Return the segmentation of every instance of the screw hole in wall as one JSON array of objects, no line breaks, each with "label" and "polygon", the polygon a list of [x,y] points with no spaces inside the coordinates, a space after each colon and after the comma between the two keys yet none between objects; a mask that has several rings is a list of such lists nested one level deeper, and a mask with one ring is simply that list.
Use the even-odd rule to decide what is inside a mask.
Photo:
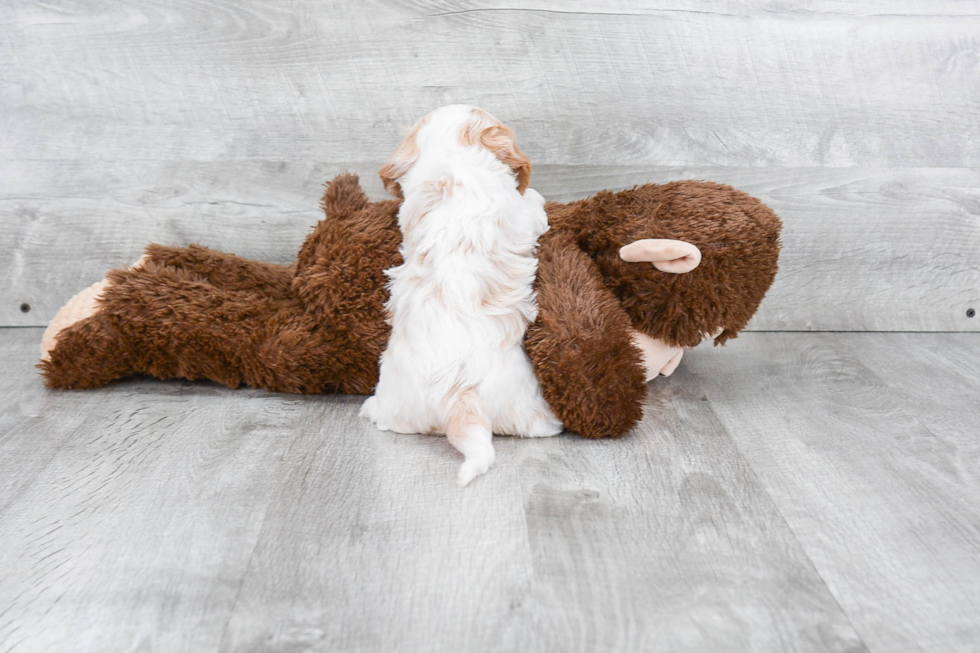
[{"label": "screw hole in wall", "polygon": [[972,308],[968,308],[966,312],[966,316],[969,318],[973,318],[974,317],[976,313],[974,309]]},{"label": "screw hole in wall", "polygon": [[20,311],[23,313],[27,313],[31,310],[31,306],[27,303],[22,303],[20,306]]}]

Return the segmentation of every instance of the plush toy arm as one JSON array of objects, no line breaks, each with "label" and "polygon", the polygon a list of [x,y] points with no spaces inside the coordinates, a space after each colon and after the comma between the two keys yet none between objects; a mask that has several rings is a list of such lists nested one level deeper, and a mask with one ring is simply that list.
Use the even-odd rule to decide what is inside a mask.
[{"label": "plush toy arm", "polygon": [[358,183],[356,175],[342,174],[329,183],[321,203],[325,215],[305,241],[298,257],[292,289],[305,305],[307,310],[324,324],[344,329],[358,322],[384,321],[383,303],[387,298],[385,270],[402,263],[398,252],[401,236],[397,223],[398,201],[369,203]]},{"label": "plush toy arm", "polygon": [[613,294],[606,288],[592,259],[566,234],[547,234],[539,250],[539,267],[535,286],[538,300],[538,317],[528,330],[525,346],[548,403],[566,427],[586,437],[622,436],[632,429],[642,417],[647,388],[642,352],[633,341],[633,331],[628,317]]},{"label": "plush toy arm", "polygon": [[166,267],[182,270],[221,290],[254,292],[259,295],[284,300],[291,296],[291,284],[294,273],[294,267],[271,264],[247,259],[194,244],[187,247],[174,247],[151,243],[146,247],[143,261]]},{"label": "plush toy arm", "polygon": [[341,223],[356,215],[369,205],[369,199],[359,185],[359,178],[356,174],[341,173],[332,180],[327,182],[320,203],[320,208],[325,216],[315,227],[313,232],[305,240],[298,254],[296,263],[297,273],[316,263],[317,250],[325,237],[329,237],[330,232],[339,228]]},{"label": "plush toy arm", "polygon": [[648,381],[659,376],[670,376],[676,369],[679,364],[684,352],[683,348],[671,346],[638,331],[633,331],[633,342],[641,350],[644,366],[646,370],[646,377]]}]

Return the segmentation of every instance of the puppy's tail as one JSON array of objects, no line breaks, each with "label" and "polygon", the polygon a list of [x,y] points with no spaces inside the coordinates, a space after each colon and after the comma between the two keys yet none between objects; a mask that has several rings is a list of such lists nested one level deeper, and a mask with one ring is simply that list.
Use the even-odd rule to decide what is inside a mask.
[{"label": "puppy's tail", "polygon": [[486,415],[482,401],[474,388],[470,387],[450,396],[449,415],[446,425],[446,434],[450,443],[464,455],[465,460],[460,468],[457,479],[460,486],[465,486],[477,476],[486,472],[495,460],[495,451],[492,444],[492,434],[490,422]]}]

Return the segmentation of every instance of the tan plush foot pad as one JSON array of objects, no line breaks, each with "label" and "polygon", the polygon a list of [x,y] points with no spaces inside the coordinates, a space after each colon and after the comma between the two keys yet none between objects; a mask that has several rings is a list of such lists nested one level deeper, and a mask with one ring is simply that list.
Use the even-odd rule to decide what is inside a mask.
[{"label": "tan plush foot pad", "polygon": [[47,360],[51,351],[57,343],[57,338],[61,331],[81,320],[93,315],[98,309],[98,300],[108,283],[107,279],[103,279],[77,294],[62,307],[46,328],[42,338],[41,347],[41,360]]},{"label": "tan plush foot pad", "polygon": [[[98,300],[108,283],[107,279],[103,279],[78,293],[63,306],[49,324],[42,337],[41,350],[41,360],[47,360],[51,351],[57,343],[57,337],[59,333],[77,322],[94,314],[98,309]],[[144,254],[141,258],[131,265],[129,269],[140,269],[148,259],[148,255]]]}]

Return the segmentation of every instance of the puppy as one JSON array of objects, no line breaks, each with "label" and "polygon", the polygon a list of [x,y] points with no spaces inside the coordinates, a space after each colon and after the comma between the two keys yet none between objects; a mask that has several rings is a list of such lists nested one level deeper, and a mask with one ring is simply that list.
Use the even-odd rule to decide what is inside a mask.
[{"label": "puppy", "polygon": [[537,306],[532,287],[537,267],[536,240],[549,229],[542,196],[528,187],[531,163],[518,148],[512,131],[483,110],[463,105],[450,105],[433,111],[414,125],[379,172],[387,191],[404,199],[398,214],[404,264],[388,270],[390,298],[386,306],[393,331],[381,359],[379,384],[360,412],[382,429],[403,433],[442,433],[465,456],[457,480],[464,486],[495,462],[492,433],[534,437],[556,435],[563,427],[547,405],[522,345],[527,326],[536,318]]}]

